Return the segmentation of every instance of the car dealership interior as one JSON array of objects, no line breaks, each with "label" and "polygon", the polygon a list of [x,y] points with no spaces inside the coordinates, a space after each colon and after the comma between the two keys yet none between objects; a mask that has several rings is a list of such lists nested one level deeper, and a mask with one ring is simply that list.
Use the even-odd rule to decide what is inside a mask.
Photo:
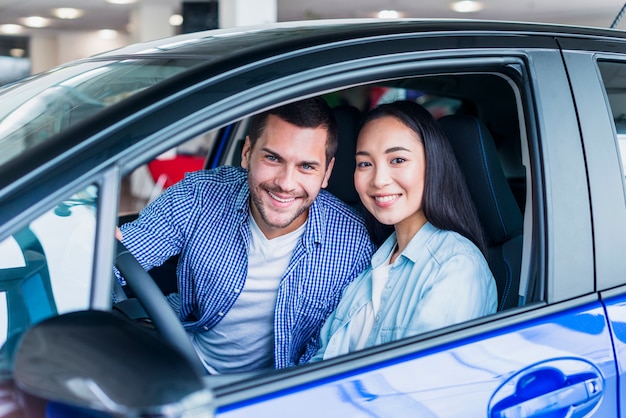
[{"label": "car dealership interior", "polygon": [[[626,24],[620,20],[625,9],[613,0],[599,0],[595,2],[571,1],[565,8],[560,0],[510,2],[506,0],[467,0],[455,1],[425,0],[417,2],[409,0],[394,0],[383,2],[375,0],[350,0],[338,3],[330,0],[131,0],[67,0],[61,4],[55,0],[33,0],[26,2],[0,0],[0,85],[51,69],[62,64],[134,43],[169,37],[173,35],[211,29],[268,24],[276,22],[328,19],[390,19],[399,18],[504,20],[618,28]],[[155,191],[160,190],[159,173],[151,172],[147,165],[125,179],[124,194],[120,202],[120,213],[133,212],[155,197]]]},{"label": "car dealership interior", "polygon": [[208,29],[255,25],[274,22],[326,19],[365,18],[401,18],[502,20],[579,25],[605,28],[613,26],[618,28],[626,23],[621,22],[621,2],[613,0],[598,0],[593,2],[576,0],[565,3],[560,0],[528,1],[511,2],[507,0],[420,0],[347,0],[340,2],[329,0],[83,0],[32,0],[28,1],[0,0],[0,79],[0,84],[34,73],[42,72],[61,64],[134,43],[163,38],[180,33],[185,33]]},{"label": "car dealership interior", "polygon": [[626,0],[521,0],[315,0],[0,0],[0,418],[209,417],[415,417],[626,417],[626,21]]}]

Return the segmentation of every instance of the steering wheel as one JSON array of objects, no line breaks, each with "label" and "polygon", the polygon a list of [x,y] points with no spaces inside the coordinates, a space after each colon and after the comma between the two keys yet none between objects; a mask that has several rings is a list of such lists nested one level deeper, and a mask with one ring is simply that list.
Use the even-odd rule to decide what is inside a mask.
[{"label": "steering wheel", "polygon": [[199,358],[182,324],[157,285],[149,274],[143,268],[128,249],[117,239],[117,253],[115,263],[117,268],[136,294],[137,299],[151,319],[159,334],[185,358],[200,375],[206,375],[206,370]]}]

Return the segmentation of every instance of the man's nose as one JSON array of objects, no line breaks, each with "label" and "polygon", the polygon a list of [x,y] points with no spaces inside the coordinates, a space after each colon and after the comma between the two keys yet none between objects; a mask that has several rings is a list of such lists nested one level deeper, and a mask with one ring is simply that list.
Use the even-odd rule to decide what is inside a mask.
[{"label": "man's nose", "polygon": [[296,182],[297,171],[295,167],[287,165],[284,165],[282,169],[279,174],[275,180],[275,183],[280,187],[282,191],[286,192],[290,192],[296,188],[297,180]]}]

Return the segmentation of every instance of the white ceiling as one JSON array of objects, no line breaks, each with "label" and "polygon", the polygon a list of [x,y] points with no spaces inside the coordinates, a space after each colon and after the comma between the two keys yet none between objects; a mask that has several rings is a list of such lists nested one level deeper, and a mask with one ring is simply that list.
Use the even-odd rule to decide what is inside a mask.
[{"label": "white ceiling", "polygon": [[[610,26],[625,3],[620,0],[483,0],[484,10],[474,13],[459,14],[449,9],[450,0],[278,0],[278,20],[283,21],[331,18],[373,17],[379,9],[394,9],[399,11],[403,17],[422,18],[467,18],[540,22],[606,27]],[[17,23],[20,17],[35,15],[50,17],[50,9],[57,7],[74,7],[84,9],[86,14],[81,18],[73,21],[54,20],[52,28],[45,30],[85,30],[108,29],[125,30],[131,6],[111,5],[102,0],[0,0],[0,24]],[[180,12],[181,0],[142,0],[170,4],[174,12]],[[626,29],[626,18],[618,24],[617,28]]]}]

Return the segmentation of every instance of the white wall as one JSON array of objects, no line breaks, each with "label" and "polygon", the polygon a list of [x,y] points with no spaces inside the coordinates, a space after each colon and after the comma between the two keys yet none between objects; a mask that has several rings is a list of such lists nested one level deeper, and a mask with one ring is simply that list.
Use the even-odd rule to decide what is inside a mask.
[{"label": "white wall", "polygon": [[31,70],[33,74],[45,71],[58,65],[74,60],[83,58],[127,45],[129,42],[129,36],[125,34],[119,33],[112,39],[102,39],[98,31],[88,32],[83,32],[70,31],[53,34],[37,34],[30,37],[30,44]]},{"label": "white wall", "polygon": [[[132,43],[141,42],[168,37],[174,34],[175,30],[169,23],[169,18],[174,11],[169,3],[162,0],[140,1],[130,14],[130,34],[117,32],[117,37],[110,39],[102,39],[97,31],[89,32],[85,31],[77,32],[54,32],[38,31],[30,36],[30,51],[32,74],[42,72],[64,63],[121,47]],[[229,27],[276,22],[277,16],[277,0],[219,0],[219,18],[221,27]]]},{"label": "white wall", "polygon": [[219,0],[218,10],[219,16],[219,24],[220,28],[227,28],[239,26],[255,25],[259,24],[272,23],[277,21],[277,0]]}]

